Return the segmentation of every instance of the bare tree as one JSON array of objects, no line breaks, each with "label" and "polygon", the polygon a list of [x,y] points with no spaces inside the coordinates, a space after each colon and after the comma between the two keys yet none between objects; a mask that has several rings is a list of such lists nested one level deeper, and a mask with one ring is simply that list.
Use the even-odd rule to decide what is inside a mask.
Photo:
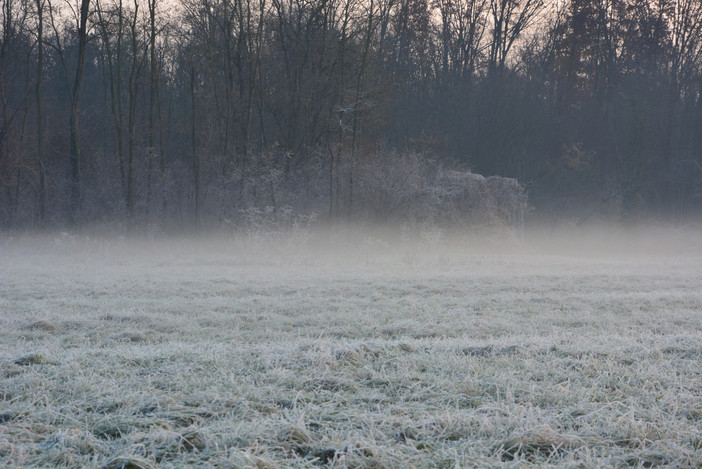
[{"label": "bare tree", "polygon": [[[150,206],[152,195],[152,182],[153,164],[156,157],[155,140],[156,142],[156,115],[159,71],[157,62],[156,43],[157,33],[156,20],[157,0],[147,0],[148,13],[149,17],[148,26],[148,46],[149,65],[150,69],[149,74],[149,101],[147,143],[147,188],[146,199],[147,211]],[[163,158],[158,158],[161,162],[161,173],[163,173]]]},{"label": "bare tree", "polygon": [[29,110],[31,89],[30,80],[30,61],[33,48],[28,31],[28,23],[31,5],[24,1],[2,0],[2,19],[0,37],[0,190],[4,190],[7,201],[6,214],[8,223],[11,224],[18,211],[23,168],[27,165],[24,156],[26,122]]},{"label": "bare tree", "polygon": [[352,137],[350,155],[349,176],[348,180],[349,188],[349,213],[353,215],[354,201],[354,174],[356,154],[357,137],[359,125],[359,114],[361,111],[364,94],[363,88],[366,69],[368,62],[372,38],[376,27],[375,12],[375,5],[374,0],[370,0],[368,7],[367,22],[360,66],[356,77],[355,98],[352,127]]},{"label": "bare tree", "polygon": [[81,192],[81,164],[80,141],[79,126],[80,102],[85,66],[85,55],[87,40],[87,27],[89,12],[90,0],[81,0],[77,31],[78,49],[78,55],[71,99],[70,128],[70,152],[69,157],[71,181],[71,194],[70,223],[75,224],[80,211],[82,195]]},{"label": "bare tree", "polygon": [[433,7],[438,10],[440,19],[438,34],[441,63],[440,68],[443,78],[452,77],[457,80],[466,80],[470,81],[473,79],[481,49],[481,44],[486,28],[487,0],[435,0]]},{"label": "bare tree", "polygon": [[70,196],[68,221],[71,226],[77,224],[82,202],[81,152],[80,143],[80,127],[79,123],[81,95],[85,68],[85,59],[88,36],[88,23],[90,12],[90,0],[80,0],[79,10],[71,9],[76,29],[77,54],[73,79],[71,79],[66,56],[65,38],[60,29],[58,8],[51,0],[47,0],[50,25],[53,35],[54,41],[48,43],[55,52],[62,68],[70,100],[69,125],[69,137],[70,147],[68,160],[69,164]]},{"label": "bare tree", "polygon": [[124,51],[123,45],[124,39],[124,28],[125,15],[122,0],[118,1],[111,9],[107,9],[100,0],[96,0],[96,11],[98,20],[96,24],[97,30],[101,40],[101,49],[103,66],[108,68],[103,74],[107,76],[110,100],[111,114],[116,136],[117,155],[123,196],[125,202],[129,199],[127,179],[127,167],[124,148],[124,129],[123,94],[122,90],[123,80],[122,72]]},{"label": "bare tree", "polygon": [[491,22],[490,39],[488,61],[488,73],[492,76],[503,70],[511,50],[524,31],[535,22],[544,9],[545,4],[543,0],[490,0],[489,11]]}]

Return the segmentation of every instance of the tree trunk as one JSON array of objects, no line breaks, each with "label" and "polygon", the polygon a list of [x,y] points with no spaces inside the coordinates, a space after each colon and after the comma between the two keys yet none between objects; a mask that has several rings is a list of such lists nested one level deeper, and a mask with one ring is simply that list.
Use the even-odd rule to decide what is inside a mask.
[{"label": "tree trunk", "polygon": [[200,162],[197,144],[196,119],[196,104],[195,81],[195,72],[194,65],[191,61],[190,66],[190,83],[191,113],[192,124],[191,129],[192,151],[193,176],[194,192],[194,203],[193,226],[195,230],[199,230],[200,224]]},{"label": "tree trunk", "polygon": [[70,120],[70,151],[69,155],[70,173],[70,198],[69,221],[71,225],[75,226],[81,209],[82,200],[81,179],[81,161],[79,127],[80,101],[80,97],[85,65],[85,53],[87,41],[87,25],[89,10],[90,0],[81,0],[81,4],[78,31],[78,57],[74,84],[72,94]]},{"label": "tree trunk", "polygon": [[361,65],[357,76],[356,87],[355,105],[352,128],[352,135],[349,176],[349,216],[353,216],[354,194],[354,176],[355,154],[357,138],[359,108],[361,100],[361,93],[363,82],[364,74],[367,63],[372,38],[374,18],[374,0],[370,0],[367,31],[362,56]]},{"label": "tree trunk", "polygon": [[131,66],[128,84],[128,96],[129,100],[128,107],[128,153],[127,176],[127,209],[128,225],[132,226],[134,214],[134,175],[135,143],[136,107],[138,90],[137,83],[140,67],[138,63],[138,50],[137,46],[138,36],[137,26],[138,12],[138,5],[137,0],[134,0],[134,7],[133,18],[130,26],[132,51],[131,49]]},{"label": "tree trunk", "polygon": [[39,225],[41,229],[45,227],[47,197],[46,196],[46,185],[45,170],[43,148],[43,124],[42,101],[41,91],[43,82],[43,61],[44,57],[43,30],[43,11],[44,5],[42,0],[36,0],[37,22],[37,69],[36,92],[37,128],[37,155],[39,175],[38,195],[39,215]]},{"label": "tree trunk", "polygon": [[148,41],[150,69],[149,80],[149,110],[148,121],[147,150],[147,191],[146,195],[147,217],[152,197],[152,178],[153,164],[155,156],[155,118],[156,88],[158,84],[158,80],[155,48],[156,46],[156,0],[148,0],[149,18],[149,41]]}]

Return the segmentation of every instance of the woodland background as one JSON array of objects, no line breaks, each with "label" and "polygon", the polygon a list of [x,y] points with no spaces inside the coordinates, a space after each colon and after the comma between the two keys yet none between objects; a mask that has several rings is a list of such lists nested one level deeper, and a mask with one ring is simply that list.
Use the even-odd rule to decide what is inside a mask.
[{"label": "woodland background", "polygon": [[305,224],[315,220],[429,220],[439,205],[457,203],[445,181],[460,171],[516,178],[529,198],[529,219],[607,220],[678,219],[699,213],[702,200],[702,2],[698,0],[315,0],[91,0],[2,0],[0,47],[0,227],[25,229],[102,224],[115,227],[238,226],[245,224]]}]

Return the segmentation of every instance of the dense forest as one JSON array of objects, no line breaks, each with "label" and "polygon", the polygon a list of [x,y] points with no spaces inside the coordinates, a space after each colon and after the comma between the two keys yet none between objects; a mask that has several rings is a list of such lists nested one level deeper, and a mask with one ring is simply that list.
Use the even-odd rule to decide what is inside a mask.
[{"label": "dense forest", "polygon": [[366,215],[369,204],[381,206],[374,213],[383,220],[392,214],[386,204],[414,203],[407,194],[427,193],[422,182],[442,169],[516,178],[528,193],[532,218],[561,217],[579,221],[598,216],[619,220],[659,217],[674,219],[699,211],[702,201],[702,0],[263,0],[25,0],[2,0],[0,48],[0,228],[27,228],[111,224],[124,227],[213,226],[277,219],[350,219]]}]

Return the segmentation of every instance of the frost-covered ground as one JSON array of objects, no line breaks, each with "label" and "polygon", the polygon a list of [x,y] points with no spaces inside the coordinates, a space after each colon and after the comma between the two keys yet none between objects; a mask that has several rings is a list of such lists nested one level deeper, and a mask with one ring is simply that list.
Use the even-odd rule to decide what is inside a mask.
[{"label": "frost-covered ground", "polygon": [[68,235],[0,238],[0,467],[350,467],[505,467],[702,466],[702,231],[660,229],[653,233],[599,233],[558,238],[530,235],[521,240],[493,237],[481,242],[470,236],[447,239],[436,231],[412,238],[354,235],[342,230],[282,239],[203,237],[196,240],[130,240]]}]

